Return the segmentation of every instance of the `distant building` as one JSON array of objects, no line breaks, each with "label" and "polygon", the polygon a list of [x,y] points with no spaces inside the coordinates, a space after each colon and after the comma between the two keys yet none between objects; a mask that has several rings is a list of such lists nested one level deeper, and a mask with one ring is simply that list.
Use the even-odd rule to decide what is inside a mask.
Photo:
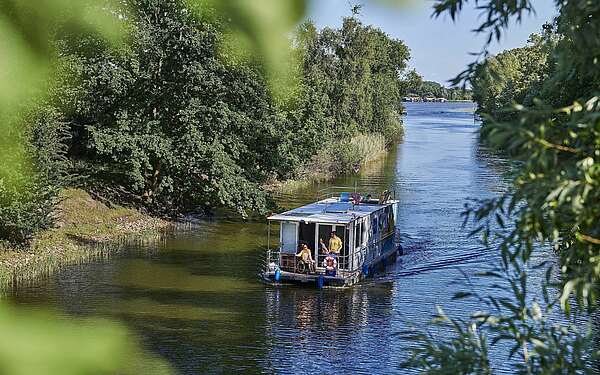
[{"label": "distant building", "polygon": [[422,100],[421,97],[414,95],[411,95],[403,97],[403,101],[406,102],[420,102]]},{"label": "distant building", "polygon": [[417,95],[409,94],[408,96],[404,96],[402,99],[403,102],[445,102],[449,101],[446,98],[440,97],[439,98],[434,96],[430,94],[422,97]]}]

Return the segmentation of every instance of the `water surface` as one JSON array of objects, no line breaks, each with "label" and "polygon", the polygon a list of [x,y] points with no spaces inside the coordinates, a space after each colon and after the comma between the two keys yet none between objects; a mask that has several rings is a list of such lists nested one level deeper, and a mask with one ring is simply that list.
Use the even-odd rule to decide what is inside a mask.
[{"label": "water surface", "polygon": [[[19,303],[40,306],[51,306],[67,315],[88,315],[109,317],[123,322],[140,336],[145,347],[163,358],[182,374],[211,373],[332,373],[375,374],[402,373],[398,366],[406,357],[411,344],[398,334],[413,325],[422,327],[430,318],[436,304],[442,304],[450,314],[466,316],[479,307],[467,300],[451,301],[453,294],[463,288],[452,281],[491,267],[499,259],[494,251],[486,249],[462,230],[460,213],[467,199],[495,196],[505,188],[502,177],[507,164],[478,145],[476,124],[470,103],[408,103],[404,139],[385,159],[367,168],[357,176],[342,178],[330,184],[338,186],[355,186],[368,191],[394,190],[400,202],[398,225],[402,233],[406,254],[372,281],[347,290],[324,290],[268,287],[259,282],[257,275],[266,238],[266,227],[263,221],[247,223],[224,218],[201,222],[198,227],[180,231],[158,243],[129,245],[124,251],[108,259],[72,267],[34,285],[21,287],[13,292],[12,298]],[[321,184],[294,194],[283,194],[278,198],[282,206],[290,207],[311,201]],[[503,368],[502,360],[496,360],[495,367]],[[475,285],[483,290],[487,285]]]}]

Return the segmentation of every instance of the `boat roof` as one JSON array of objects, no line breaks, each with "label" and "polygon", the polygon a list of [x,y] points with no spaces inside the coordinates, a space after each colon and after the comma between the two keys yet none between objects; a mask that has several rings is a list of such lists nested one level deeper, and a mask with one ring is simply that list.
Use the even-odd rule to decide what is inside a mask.
[{"label": "boat roof", "polygon": [[388,200],[385,204],[371,203],[362,203],[355,205],[351,202],[341,202],[337,197],[325,199],[281,213],[270,216],[267,220],[280,221],[289,221],[319,223],[338,223],[347,224],[359,218],[368,216],[372,213],[398,202],[395,200]]}]

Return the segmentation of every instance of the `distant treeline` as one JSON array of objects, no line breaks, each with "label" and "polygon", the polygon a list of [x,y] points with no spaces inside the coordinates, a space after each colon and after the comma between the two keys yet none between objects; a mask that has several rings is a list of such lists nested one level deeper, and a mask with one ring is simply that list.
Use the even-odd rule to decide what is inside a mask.
[{"label": "distant treeline", "polygon": [[485,114],[502,121],[515,119],[517,114],[512,105],[517,103],[529,107],[533,106],[535,99],[557,106],[566,105],[572,98],[576,98],[581,87],[576,80],[564,80],[558,85],[556,80],[549,80],[555,74],[557,61],[552,55],[560,36],[554,32],[552,25],[545,25],[542,34],[531,34],[526,46],[508,50],[489,58],[477,67],[472,83],[474,100],[478,103],[480,113]]},{"label": "distant treeline", "polygon": [[472,100],[472,94],[471,90],[457,87],[448,88],[434,81],[424,81],[422,77],[413,69],[406,74],[407,90],[408,96],[417,96],[423,98],[428,97],[443,98],[449,100]]},{"label": "distant treeline", "polygon": [[406,85],[401,78],[410,53],[402,41],[393,39],[378,29],[364,25],[355,18],[345,18],[340,29],[326,28],[318,31],[310,21],[302,24],[290,42],[292,50],[291,67],[296,85],[272,96],[261,62],[242,58],[226,47],[227,20],[198,18],[181,0],[129,0],[117,3],[124,7],[113,12],[130,30],[126,45],[116,47],[94,38],[57,41],[57,76],[47,100],[34,109],[28,108],[30,115],[23,132],[35,173],[18,191],[0,191],[0,239],[18,242],[30,237],[35,230],[52,225],[52,211],[59,189],[69,185],[83,186],[95,194],[113,202],[135,206],[156,214],[165,215],[224,207],[245,215],[254,212],[265,212],[269,206],[268,194],[260,187],[268,181],[292,179],[322,149],[352,157],[353,138],[363,134],[383,136],[389,141],[401,134],[401,100]]}]

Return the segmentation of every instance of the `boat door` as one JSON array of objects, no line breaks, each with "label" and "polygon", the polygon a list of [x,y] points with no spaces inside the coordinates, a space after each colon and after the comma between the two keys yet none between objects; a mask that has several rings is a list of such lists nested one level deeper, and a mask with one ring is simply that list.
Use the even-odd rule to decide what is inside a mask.
[{"label": "boat door", "polygon": [[329,247],[329,241],[331,233],[335,231],[337,236],[342,240],[342,249],[338,258],[338,269],[347,268],[347,251],[348,247],[346,235],[346,229],[344,225],[338,224],[324,224],[318,223],[317,228],[315,242],[317,245],[317,249],[318,257],[313,258],[317,260],[317,266],[322,267],[323,262],[325,258],[325,254],[320,251],[319,240],[322,239],[325,244],[325,246]]},{"label": "boat door", "polygon": [[317,224],[313,223],[299,222],[298,239],[298,245],[306,244],[311,251],[314,259],[317,260],[316,255],[318,252],[318,242],[315,241],[316,237],[316,225]]}]

